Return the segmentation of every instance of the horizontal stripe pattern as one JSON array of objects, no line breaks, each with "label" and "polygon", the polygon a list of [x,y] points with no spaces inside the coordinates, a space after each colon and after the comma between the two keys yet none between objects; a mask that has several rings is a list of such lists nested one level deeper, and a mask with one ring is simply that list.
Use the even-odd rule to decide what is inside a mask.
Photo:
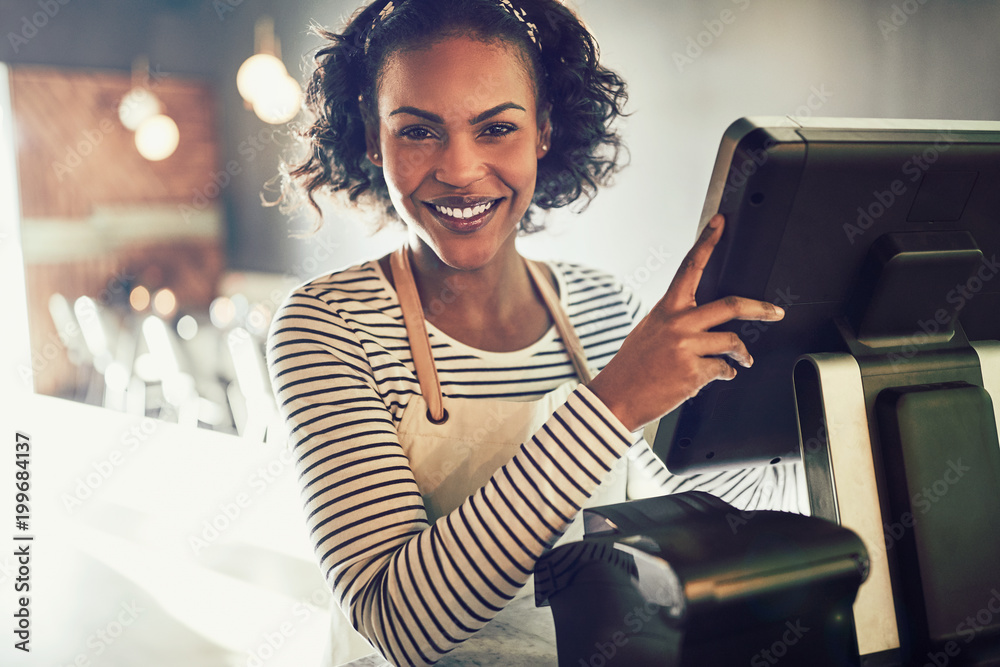
[{"label": "horizontal stripe pattern", "polygon": [[[430,525],[413,474],[395,431],[411,398],[419,392],[397,298],[374,260],[313,280],[295,290],[274,319],[266,353],[273,387],[287,425],[311,540],[324,575],[354,626],[394,664],[431,664],[472,635],[498,613],[530,577],[536,560],[551,546],[615,462],[627,453],[630,496],[705,489],[742,508],[753,505],[794,510],[783,500],[784,470],[765,469],[681,478],[671,476],[642,440],[637,438],[582,384],[507,464],[453,512]],[[576,375],[571,362],[555,330],[522,352],[483,353],[458,343],[429,325],[429,335],[444,396],[533,401]],[[600,369],[611,359],[641,316],[638,300],[613,277],[575,264],[550,262],[563,303],[593,368]]]}]

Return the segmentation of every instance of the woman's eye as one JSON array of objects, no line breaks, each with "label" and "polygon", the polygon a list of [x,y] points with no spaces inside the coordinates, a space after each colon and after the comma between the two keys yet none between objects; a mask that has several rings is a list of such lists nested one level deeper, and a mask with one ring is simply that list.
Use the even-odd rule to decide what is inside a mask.
[{"label": "woman's eye", "polygon": [[503,137],[517,130],[516,126],[506,123],[496,123],[485,128],[483,134],[489,137]]},{"label": "woman's eye", "polygon": [[433,138],[435,136],[427,128],[419,126],[407,127],[400,131],[400,136],[408,139],[421,140]]}]

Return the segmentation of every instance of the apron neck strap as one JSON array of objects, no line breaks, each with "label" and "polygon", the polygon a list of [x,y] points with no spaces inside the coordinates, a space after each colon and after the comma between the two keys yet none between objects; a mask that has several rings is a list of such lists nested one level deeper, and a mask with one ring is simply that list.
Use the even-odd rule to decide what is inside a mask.
[{"label": "apron neck strap", "polygon": [[[408,337],[416,375],[424,398],[428,405],[428,418],[435,423],[442,423],[448,418],[443,403],[440,385],[427,332],[422,308],[410,265],[408,248],[404,246],[390,255],[390,265],[396,292],[399,300]],[[557,330],[563,341],[580,381],[587,384],[593,377],[588,368],[584,348],[557,296],[539,263],[525,260],[530,275],[554,321]]]},{"label": "apron neck strap", "polygon": [[571,323],[568,315],[562,306],[558,296],[550,283],[540,263],[535,261],[525,260],[528,270],[552,317],[580,381],[585,384],[589,383],[593,378],[588,367],[586,354],[584,348]]},{"label": "apron neck strap", "polygon": [[428,406],[428,419],[434,423],[442,423],[448,419],[444,409],[439,381],[428,336],[426,330],[423,311],[410,266],[408,249],[404,246],[393,253],[389,259],[395,288],[400,304],[408,338],[415,371],[423,396]]}]

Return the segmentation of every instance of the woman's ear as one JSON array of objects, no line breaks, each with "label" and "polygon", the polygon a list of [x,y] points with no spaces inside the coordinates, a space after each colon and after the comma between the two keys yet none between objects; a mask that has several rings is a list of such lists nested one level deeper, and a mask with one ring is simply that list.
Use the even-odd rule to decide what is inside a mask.
[{"label": "woman's ear", "polygon": [[366,137],[367,155],[370,162],[377,167],[381,168],[383,165],[383,156],[381,152],[378,136],[377,129],[373,129],[369,127],[366,130]]},{"label": "woman's ear", "polygon": [[542,159],[549,151],[551,147],[551,135],[552,131],[550,111],[551,111],[551,104],[547,103],[539,110],[538,117],[538,142],[536,148],[537,159]]},{"label": "woman's ear", "polygon": [[379,131],[379,121],[376,115],[372,114],[364,100],[359,100],[362,116],[364,120],[365,126],[366,150],[369,161],[376,166],[381,168],[383,165],[383,157],[380,146]]}]

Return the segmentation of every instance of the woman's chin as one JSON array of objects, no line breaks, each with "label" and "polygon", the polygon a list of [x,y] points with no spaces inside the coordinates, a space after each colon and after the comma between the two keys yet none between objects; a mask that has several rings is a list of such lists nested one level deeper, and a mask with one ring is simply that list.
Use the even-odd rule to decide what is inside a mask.
[{"label": "woman's chin", "polygon": [[471,271],[480,269],[488,265],[496,258],[499,249],[492,245],[488,246],[481,243],[450,243],[444,244],[436,250],[438,256],[443,263],[456,270]]},{"label": "woman's chin", "polygon": [[512,252],[516,253],[515,245],[516,231],[501,237],[491,232],[495,230],[488,227],[471,234],[455,234],[445,233],[430,239],[422,238],[423,244],[428,246],[444,264],[454,269],[469,271],[480,269],[492,263],[499,257]]}]

